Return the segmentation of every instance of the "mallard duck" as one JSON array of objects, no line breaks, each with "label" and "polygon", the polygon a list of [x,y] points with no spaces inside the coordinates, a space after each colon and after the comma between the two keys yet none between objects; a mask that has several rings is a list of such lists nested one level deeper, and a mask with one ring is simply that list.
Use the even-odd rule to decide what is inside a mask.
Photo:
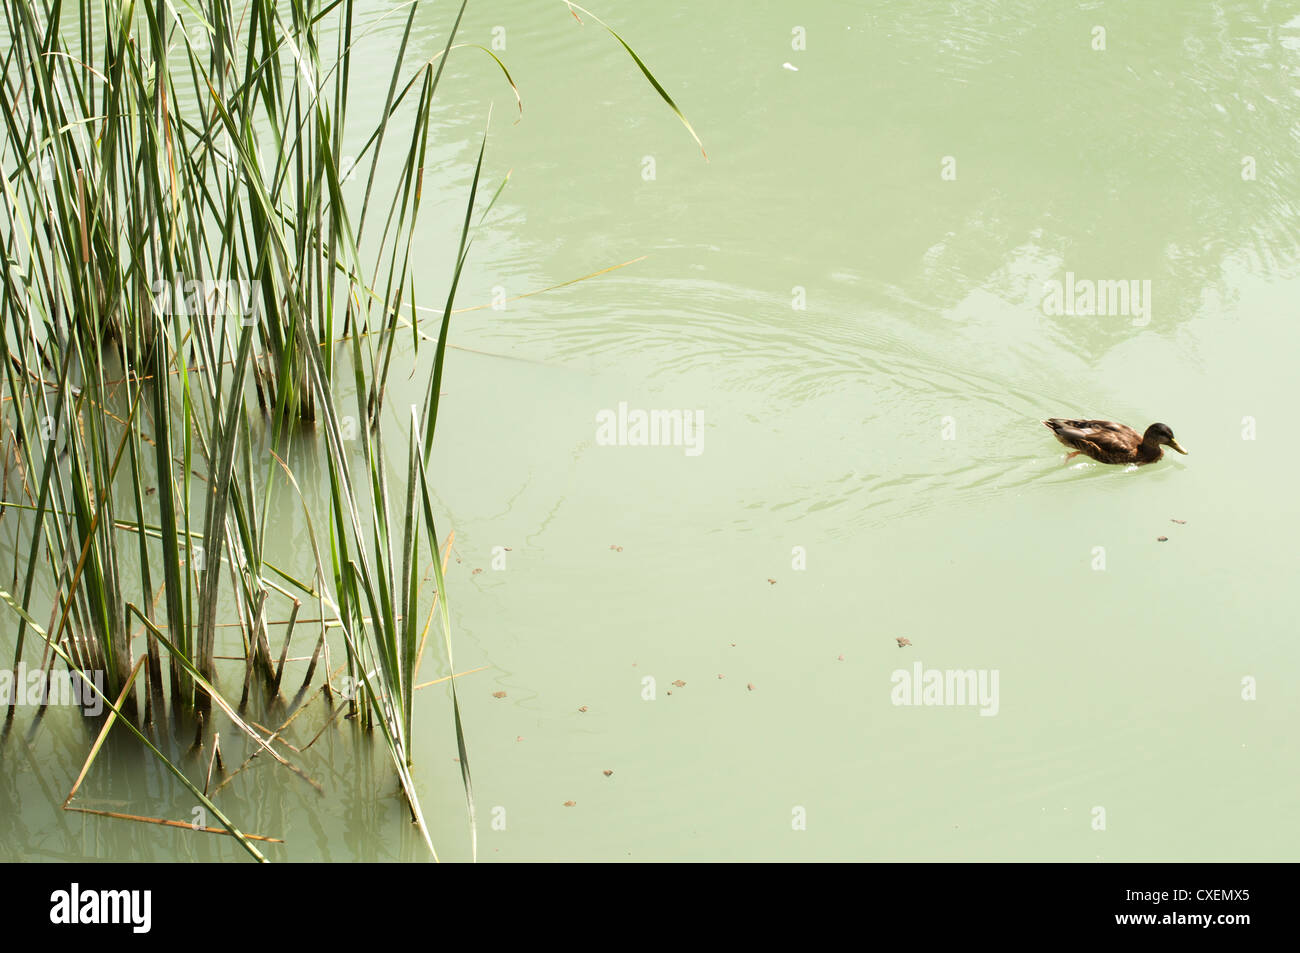
[{"label": "mallard duck", "polygon": [[1162,446],[1167,445],[1180,454],[1188,454],[1175,439],[1171,428],[1163,423],[1152,423],[1143,435],[1128,426],[1110,421],[1051,418],[1042,422],[1051,430],[1060,442],[1073,450],[1066,459],[1082,454],[1105,464],[1146,464],[1160,460],[1163,455]]}]

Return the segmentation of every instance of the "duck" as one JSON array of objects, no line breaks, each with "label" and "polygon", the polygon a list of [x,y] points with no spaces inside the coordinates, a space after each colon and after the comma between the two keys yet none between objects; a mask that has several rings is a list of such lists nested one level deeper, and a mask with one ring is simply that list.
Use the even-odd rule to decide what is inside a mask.
[{"label": "duck", "polygon": [[1066,459],[1082,454],[1104,464],[1129,464],[1140,465],[1156,462],[1163,457],[1163,446],[1167,446],[1185,456],[1188,452],[1179,445],[1170,427],[1163,423],[1152,423],[1142,435],[1132,428],[1112,421],[1051,418],[1043,421],[1061,443],[1073,449]]}]

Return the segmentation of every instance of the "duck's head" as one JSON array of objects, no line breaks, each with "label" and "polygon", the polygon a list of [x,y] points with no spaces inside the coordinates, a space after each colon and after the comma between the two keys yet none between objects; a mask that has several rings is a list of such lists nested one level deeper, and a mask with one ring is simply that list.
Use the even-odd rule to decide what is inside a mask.
[{"label": "duck's head", "polygon": [[1150,445],[1166,445],[1180,454],[1186,455],[1187,451],[1178,444],[1170,427],[1163,423],[1153,423],[1147,429],[1144,435],[1143,442]]}]

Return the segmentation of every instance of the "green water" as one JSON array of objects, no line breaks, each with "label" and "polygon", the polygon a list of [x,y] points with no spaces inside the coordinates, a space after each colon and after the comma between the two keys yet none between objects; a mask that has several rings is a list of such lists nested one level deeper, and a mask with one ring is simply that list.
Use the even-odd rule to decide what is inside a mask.
[{"label": "green water", "polygon": [[[471,2],[461,38],[487,45],[504,26],[504,59],[524,95],[523,121],[497,67],[477,50],[456,51],[442,86],[417,248],[423,304],[437,306],[449,273],[479,137],[493,106],[484,182],[511,181],[478,234],[456,303],[463,308],[537,290],[646,255],[645,260],[574,286],[455,317],[434,462],[442,528],[457,532],[448,580],[458,672],[487,667],[458,679],[475,789],[479,859],[1294,860],[1299,654],[1289,606],[1299,458],[1287,421],[1295,406],[1300,4],[959,3],[595,4],[664,82],[705,142],[708,162],[613,39],[553,2]],[[217,800],[245,829],[287,840],[265,850],[276,860],[424,859],[385,755],[339,722],[297,760],[326,793],[268,762],[249,768]],[[58,811],[91,741],[77,716],[54,711],[32,737],[22,719],[5,744],[0,781],[0,855],[8,859],[242,859],[228,840]],[[421,690],[414,775],[442,858],[471,855],[446,683]],[[1045,416],[1106,416],[1138,427],[1164,420],[1189,452],[1137,470],[1070,461],[1038,421]],[[79,797],[99,809],[190,819],[189,800],[128,744],[93,769]],[[998,672],[998,708],[894,705],[892,673],[924,669]],[[619,408],[699,411],[702,448],[600,445],[596,415]],[[1086,281],[1150,281],[1148,316],[1045,314],[1044,286],[1069,272]],[[426,386],[432,347],[396,371],[385,423],[397,429]],[[425,4],[409,55],[413,63],[443,48],[450,6]],[[402,22],[373,12],[366,53],[390,64]],[[301,517],[286,495],[280,546],[287,559],[309,560]],[[327,711],[318,700],[286,736],[301,748],[319,731]],[[422,677],[448,674],[432,653]]]}]

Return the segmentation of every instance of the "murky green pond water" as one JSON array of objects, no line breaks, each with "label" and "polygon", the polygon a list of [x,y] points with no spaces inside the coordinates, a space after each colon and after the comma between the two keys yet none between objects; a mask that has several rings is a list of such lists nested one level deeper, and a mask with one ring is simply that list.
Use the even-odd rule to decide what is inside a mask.
[{"label": "murky green pond water", "polygon": [[[1125,3],[597,4],[672,92],[706,144],[708,162],[613,39],[553,2],[471,2],[463,39],[490,46],[496,36],[525,102],[522,122],[498,68],[477,50],[457,50],[443,83],[419,243],[424,299],[437,306],[449,273],[479,136],[493,106],[484,182],[511,180],[477,237],[457,305],[491,304],[644,256],[644,260],[583,283],[455,317],[435,460],[443,527],[457,533],[449,580],[457,671],[466,725],[484,860],[1010,860],[1295,859],[1300,653],[1289,605],[1297,531],[1294,361],[1300,341],[1297,247],[1300,3],[1129,4]],[[278,860],[424,859],[386,758],[340,721],[300,761],[325,792],[270,763],[251,766],[218,800],[247,830],[286,839],[267,853]],[[242,859],[229,840],[58,811],[91,741],[78,717],[54,711],[32,737],[21,722],[6,743],[0,787],[0,858]],[[446,682],[421,691],[415,774],[442,858],[468,860],[470,848]],[[1070,461],[1038,421],[1047,416],[1106,416],[1135,426],[1164,420],[1189,452],[1137,470]],[[100,809],[189,819],[189,802],[126,743],[92,771],[80,797]],[[671,446],[610,445],[597,417],[679,409],[698,428]],[[984,704],[896,704],[918,671],[972,671],[997,693]],[[1050,313],[1049,288],[1121,281],[1134,292],[1122,313]],[[421,348],[388,404],[394,427],[425,389],[432,349]],[[411,62],[441,50],[452,11],[437,2],[421,9]],[[390,63],[402,23],[375,3],[367,49]],[[309,559],[297,503],[285,496],[282,553]],[[327,710],[318,702],[287,736],[301,748],[319,731]]]}]

